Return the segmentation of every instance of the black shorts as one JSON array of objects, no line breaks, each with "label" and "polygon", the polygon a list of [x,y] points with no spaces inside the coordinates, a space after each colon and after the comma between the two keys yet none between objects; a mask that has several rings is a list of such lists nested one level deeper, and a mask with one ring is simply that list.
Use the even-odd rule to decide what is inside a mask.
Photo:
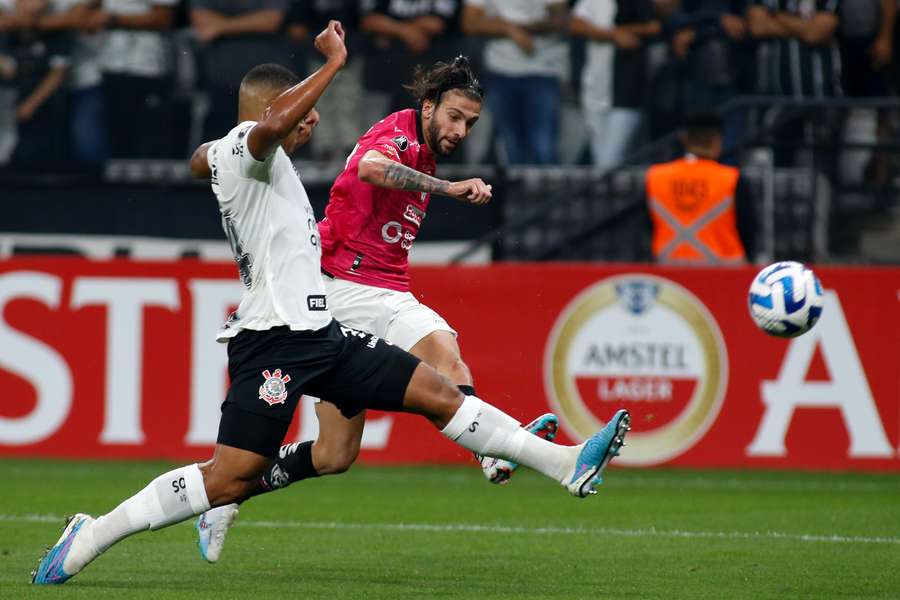
[{"label": "black shorts", "polygon": [[333,319],[328,326],[316,331],[293,331],[286,327],[278,327],[263,331],[243,330],[228,342],[229,373],[231,382],[223,407],[217,443],[252,451],[265,456],[276,457],[302,394],[309,394],[334,404],[348,419],[368,408],[391,411],[401,410],[407,386],[420,360],[376,336],[343,326]]}]

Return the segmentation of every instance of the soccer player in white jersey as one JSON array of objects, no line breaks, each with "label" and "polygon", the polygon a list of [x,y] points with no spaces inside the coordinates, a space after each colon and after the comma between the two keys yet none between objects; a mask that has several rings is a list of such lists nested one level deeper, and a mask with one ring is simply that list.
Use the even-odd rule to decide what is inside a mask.
[{"label": "soccer player in white jersey", "polygon": [[[343,29],[333,20],[314,42],[326,58],[326,65],[298,84],[290,72],[270,64],[255,68],[245,78],[240,88],[239,113],[241,122],[223,138],[200,148],[192,160],[208,163],[215,194],[246,290],[238,309],[217,336],[228,345],[231,384],[223,404],[216,447],[210,461],[178,468],[161,475],[108,513],[95,518],[80,512],[69,519],[57,543],[43,555],[31,577],[34,584],[63,584],[102,553],[129,535],[173,525],[209,509],[245,499],[274,461],[302,392],[324,398],[349,419],[367,408],[422,414],[448,438],[470,451],[511,460],[534,469],[557,481],[576,497],[588,496],[608,462],[620,451],[630,421],[627,411],[621,410],[586,443],[576,446],[557,445],[526,432],[517,421],[475,396],[467,396],[424,362],[379,338],[341,325],[329,312],[320,273],[320,240],[307,196],[288,155],[308,133],[308,114],[346,59]],[[306,221],[306,235],[297,235],[297,223]]]},{"label": "soccer player in white jersey", "polygon": [[[378,336],[423,360],[456,384],[465,395],[476,395],[472,375],[461,357],[456,331],[435,311],[420,302],[410,291],[408,254],[424,220],[432,193],[479,205],[490,201],[491,187],[478,178],[454,183],[435,178],[436,161],[452,153],[465,139],[479,118],[485,94],[466,57],[460,56],[448,63],[439,62],[428,69],[418,69],[409,88],[421,108],[398,111],[377,122],[361,137],[332,188],[325,218],[319,225],[323,251],[322,266],[330,311],[340,323]],[[329,403],[318,403],[316,409],[319,426],[318,440],[282,445],[278,459],[260,481],[259,493],[273,491],[304,479],[345,472],[358,456],[365,419],[364,411],[348,420]],[[218,561],[226,534],[238,513],[237,503],[205,512],[196,523],[201,556],[210,563]],[[499,458],[478,456],[483,472],[491,483],[507,483],[518,465]],[[524,426],[527,431],[553,441],[559,424],[555,415],[547,412]]]}]

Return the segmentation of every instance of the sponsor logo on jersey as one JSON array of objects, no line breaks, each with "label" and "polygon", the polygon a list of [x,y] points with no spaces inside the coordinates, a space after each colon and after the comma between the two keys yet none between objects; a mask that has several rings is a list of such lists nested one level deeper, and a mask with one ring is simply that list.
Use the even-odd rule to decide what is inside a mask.
[{"label": "sponsor logo on jersey", "polygon": [[327,301],[325,295],[308,295],[307,298],[308,310],[313,311],[327,311]]},{"label": "sponsor logo on jersey", "polygon": [[404,213],[404,218],[409,221],[412,222],[418,226],[421,226],[422,221],[425,216],[425,212],[419,208],[411,204],[406,206]]},{"label": "sponsor logo on jersey", "polygon": [[548,394],[570,436],[578,441],[587,439],[604,425],[607,419],[619,408],[628,408],[633,416],[628,448],[618,460],[625,464],[642,465],[664,462],[678,456],[693,446],[713,423],[722,405],[728,374],[726,349],[717,323],[700,300],[680,285],[660,277],[642,274],[629,274],[606,279],[588,288],[574,298],[557,318],[545,351],[545,384]]},{"label": "sponsor logo on jersey", "polygon": [[403,135],[396,137],[392,139],[393,142],[401,152],[406,151],[409,145],[409,141],[407,137]]},{"label": "sponsor logo on jersey", "polygon": [[291,381],[290,375],[286,374],[282,375],[281,369],[276,369],[273,374],[268,370],[263,370],[262,375],[265,379],[264,383],[259,387],[259,398],[265,401],[270,406],[277,404],[284,404],[287,397],[287,393],[286,384]]}]

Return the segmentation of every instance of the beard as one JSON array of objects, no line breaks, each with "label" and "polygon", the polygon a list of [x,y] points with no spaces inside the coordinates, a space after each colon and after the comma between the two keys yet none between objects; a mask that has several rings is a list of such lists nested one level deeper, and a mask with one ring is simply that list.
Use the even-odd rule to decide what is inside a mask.
[{"label": "beard", "polygon": [[455,151],[458,144],[452,149],[448,151],[444,151],[441,146],[440,131],[435,119],[433,118],[430,122],[425,133],[429,147],[432,148],[435,154],[441,156],[449,156]]}]

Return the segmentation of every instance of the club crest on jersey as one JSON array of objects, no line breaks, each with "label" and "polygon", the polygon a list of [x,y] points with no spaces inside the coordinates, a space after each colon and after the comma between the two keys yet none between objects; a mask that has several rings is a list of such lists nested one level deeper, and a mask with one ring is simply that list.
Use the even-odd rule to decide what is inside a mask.
[{"label": "club crest on jersey", "polygon": [[408,137],[402,135],[392,139],[393,142],[401,152],[405,151],[409,145]]},{"label": "club crest on jersey", "polygon": [[265,379],[264,383],[259,387],[259,398],[263,400],[271,406],[278,404],[284,404],[287,397],[287,392],[286,385],[291,379],[290,375],[286,374],[282,376],[281,369],[276,369],[273,374],[268,370],[263,370],[262,375]]}]

